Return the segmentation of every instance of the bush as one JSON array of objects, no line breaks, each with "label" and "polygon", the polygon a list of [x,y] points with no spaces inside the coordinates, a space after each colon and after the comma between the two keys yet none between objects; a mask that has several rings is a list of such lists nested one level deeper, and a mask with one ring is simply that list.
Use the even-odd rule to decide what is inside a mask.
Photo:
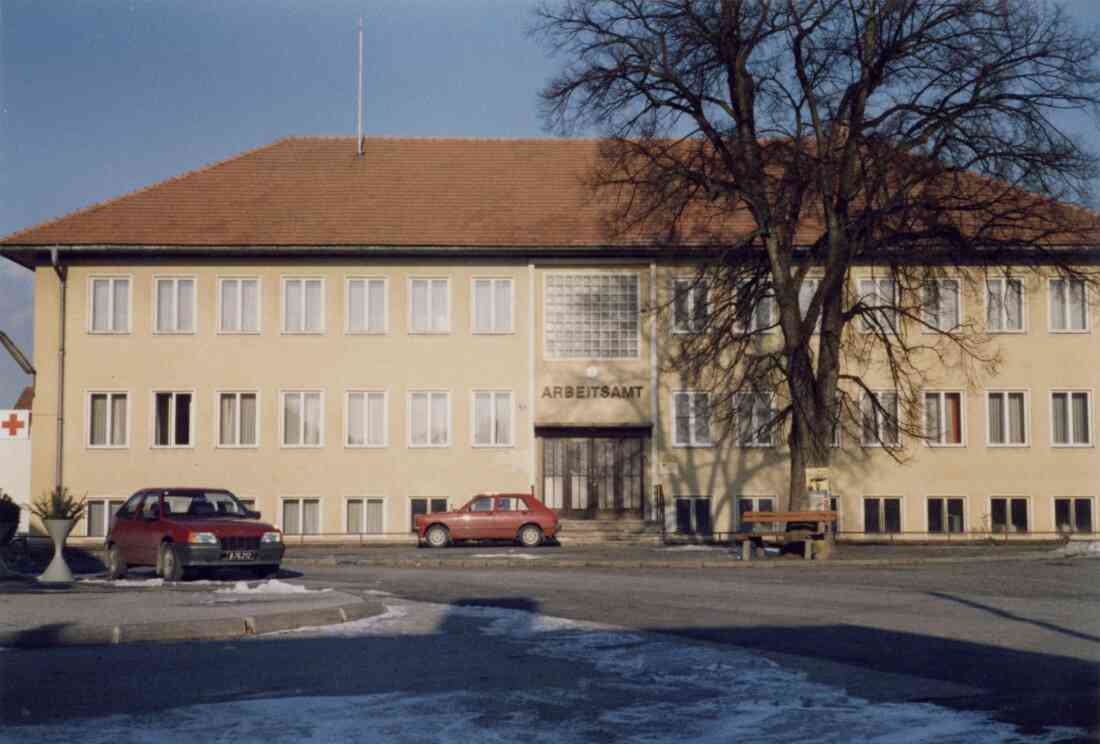
[{"label": "bush", "polygon": [[50,491],[46,492],[29,507],[33,514],[43,520],[67,519],[78,520],[83,514],[86,506],[84,497],[74,497],[67,487],[59,486]]},{"label": "bush", "polygon": [[20,506],[12,500],[10,496],[0,490],[0,522],[18,522],[19,518]]}]

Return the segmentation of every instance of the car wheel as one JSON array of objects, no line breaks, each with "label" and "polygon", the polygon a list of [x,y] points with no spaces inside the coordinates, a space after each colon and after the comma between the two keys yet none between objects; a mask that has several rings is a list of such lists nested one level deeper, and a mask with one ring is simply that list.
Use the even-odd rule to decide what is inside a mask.
[{"label": "car wheel", "polygon": [[441,548],[447,546],[451,540],[447,528],[442,525],[433,525],[427,532],[426,538],[430,547],[437,548]]},{"label": "car wheel", "polygon": [[260,579],[266,579],[277,575],[279,571],[279,566],[274,565],[257,566],[253,568],[253,572],[256,577]]},{"label": "car wheel", "polygon": [[518,538],[521,544],[526,547],[537,547],[543,543],[543,532],[537,525],[526,525],[520,530]]},{"label": "car wheel", "polygon": [[164,579],[168,581],[181,581],[184,576],[184,567],[175,546],[170,544],[164,544],[162,548],[160,563],[161,567],[161,574]]},{"label": "car wheel", "polygon": [[109,548],[107,559],[107,575],[109,579],[116,580],[124,578],[128,568],[118,545],[113,543]]}]

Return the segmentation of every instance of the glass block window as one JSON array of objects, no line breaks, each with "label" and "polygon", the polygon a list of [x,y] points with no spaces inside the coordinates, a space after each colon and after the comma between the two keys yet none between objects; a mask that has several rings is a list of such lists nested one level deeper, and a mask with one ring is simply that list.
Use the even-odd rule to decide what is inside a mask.
[{"label": "glass block window", "polygon": [[553,359],[596,359],[634,358],[639,356],[639,280],[637,275],[619,274],[551,274],[546,277],[545,346],[547,357]]}]

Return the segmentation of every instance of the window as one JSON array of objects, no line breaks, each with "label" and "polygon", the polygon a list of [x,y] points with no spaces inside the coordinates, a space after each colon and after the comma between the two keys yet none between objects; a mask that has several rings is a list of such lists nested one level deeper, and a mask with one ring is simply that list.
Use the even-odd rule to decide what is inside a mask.
[{"label": "window", "polygon": [[447,500],[444,498],[412,498],[410,501],[410,531],[416,532],[416,516],[431,513],[444,512],[448,510]]},{"label": "window", "polygon": [[282,528],[284,533],[292,535],[315,535],[321,533],[321,500],[317,498],[282,498]]},{"label": "window", "polygon": [[738,530],[744,532],[768,532],[777,531],[776,523],[743,522],[742,517],[747,512],[769,512],[775,510],[775,497],[759,497],[739,496],[736,498],[738,519]]},{"label": "window", "polygon": [[674,446],[697,447],[711,446],[710,425],[709,396],[706,392],[673,392],[674,423],[673,442]]},{"label": "window", "polygon": [[545,354],[552,359],[596,359],[637,358],[640,353],[639,330],[639,278],[633,274],[553,274],[545,276]]},{"label": "window", "polygon": [[1051,393],[1052,417],[1052,442],[1054,446],[1064,447],[1077,446],[1088,446],[1092,445],[1091,426],[1091,406],[1090,393],[1086,391],[1056,391]]},{"label": "window", "polygon": [[901,532],[901,499],[896,497],[864,497],[864,532],[874,534],[895,534]]},{"label": "window", "polygon": [[1061,533],[1091,533],[1093,529],[1092,506],[1092,498],[1058,498],[1054,500],[1055,514],[1055,523],[1057,531]]},{"label": "window", "polygon": [[989,391],[987,395],[987,443],[991,446],[1024,446],[1028,444],[1027,394],[1023,391]]},{"label": "window", "polygon": [[924,393],[924,431],[927,444],[934,446],[963,446],[963,428],[962,423],[963,409],[961,392],[930,391]]},{"label": "window", "polygon": [[772,402],[772,395],[768,393],[743,393],[735,395],[735,411],[738,445],[744,447],[769,447],[774,445],[774,412]]},{"label": "window", "polygon": [[472,321],[473,333],[480,334],[509,333],[513,331],[512,305],[513,291],[513,280],[506,278],[490,279],[473,279],[473,300],[472,305],[473,317]]},{"label": "window", "polygon": [[90,301],[90,315],[91,319],[90,330],[94,333],[130,333],[130,279],[126,277],[93,277],[91,281]]},{"label": "window", "polygon": [[485,447],[496,446],[500,447],[511,446],[513,442],[512,394],[508,391],[475,391],[473,395],[474,404],[473,437],[474,446]]},{"label": "window", "polygon": [[900,415],[898,394],[893,391],[874,391],[873,396],[864,392],[861,402],[861,442],[863,446],[898,446],[900,442],[900,430],[899,421]]},{"label": "window", "polygon": [[[809,278],[803,280],[800,286],[798,298],[799,304],[800,314],[804,321],[807,316],[814,296],[820,284],[820,279],[814,278]],[[824,306],[822,306],[813,330],[813,334],[820,334],[822,315],[824,311]]]},{"label": "window", "polygon": [[707,535],[712,533],[711,512],[711,497],[699,496],[690,496],[688,497],[676,497],[675,502],[676,532],[682,534],[690,534]]},{"label": "window", "polygon": [[990,332],[1022,332],[1024,328],[1024,294],[1022,281],[1018,279],[994,278],[986,281],[986,307],[987,327]]},{"label": "window", "polygon": [[1084,281],[1080,279],[1051,279],[1049,283],[1049,298],[1050,330],[1057,332],[1084,332],[1089,329],[1087,291]]},{"label": "window", "polygon": [[[748,334],[769,332],[775,321],[775,302],[774,297],[769,291],[754,304],[747,324],[740,318],[734,323],[734,327],[738,332]],[[743,309],[738,306],[737,311],[739,316]]]},{"label": "window", "polygon": [[931,328],[942,331],[951,331],[957,329],[960,324],[960,284],[958,279],[939,279],[925,282],[923,286],[922,311],[924,322]]},{"label": "window", "polygon": [[192,445],[193,425],[192,406],[193,395],[189,392],[154,392],[154,419],[153,426],[155,447],[188,447]]},{"label": "window", "polygon": [[937,534],[950,533],[961,533],[965,532],[964,515],[964,499],[960,498],[940,497],[929,497],[927,503],[927,524],[928,532]]},{"label": "window", "polygon": [[450,331],[450,318],[449,279],[409,279],[410,309],[410,333],[446,333]]},{"label": "window", "polygon": [[449,393],[445,391],[423,391],[409,393],[409,447],[445,447],[450,445],[450,424]]},{"label": "window", "polygon": [[323,394],[319,391],[284,391],[282,397],[283,447],[323,447]]},{"label": "window", "polygon": [[383,278],[348,278],[347,283],[347,313],[346,328],[349,333],[384,334],[387,330],[387,280]]},{"label": "window", "polygon": [[324,332],[324,284],[321,278],[284,278],[283,283],[283,332],[291,334],[300,333],[304,334]]},{"label": "window", "polygon": [[254,447],[258,445],[258,392],[219,392],[218,397],[218,447]]},{"label": "window", "polygon": [[887,333],[896,333],[898,328],[897,311],[897,285],[894,279],[863,279],[859,281],[860,295],[859,301],[863,304],[866,309],[860,317],[860,328],[862,332],[869,333],[876,331]]},{"label": "window", "polygon": [[990,519],[992,531],[996,533],[1025,533],[1029,531],[1028,524],[1028,503],[1026,498],[995,497],[990,499]]},{"label": "window", "polygon": [[695,333],[700,332],[705,328],[707,319],[707,287],[696,280],[688,278],[676,278],[673,284],[673,333]]},{"label": "window", "polygon": [[382,498],[357,498],[346,499],[345,531],[350,534],[380,534],[384,532],[383,526],[384,502]]},{"label": "window", "polygon": [[113,525],[118,512],[125,502],[122,500],[93,498],[86,501],[86,537],[105,537]]},{"label": "window", "polygon": [[260,333],[260,297],[259,278],[221,278],[219,282],[219,332],[231,334],[236,333]]},{"label": "window", "polygon": [[155,324],[156,334],[186,334],[193,333],[195,329],[195,282],[194,278],[171,277],[173,278],[156,278],[155,283]]},{"label": "window", "polygon": [[128,394],[123,392],[113,393],[100,393],[94,392],[89,395],[89,434],[88,442],[90,447],[128,447]]},{"label": "window", "polygon": [[387,443],[387,394],[383,391],[348,391],[346,401],[347,405],[346,414],[347,427],[346,432],[346,447],[385,447]]}]

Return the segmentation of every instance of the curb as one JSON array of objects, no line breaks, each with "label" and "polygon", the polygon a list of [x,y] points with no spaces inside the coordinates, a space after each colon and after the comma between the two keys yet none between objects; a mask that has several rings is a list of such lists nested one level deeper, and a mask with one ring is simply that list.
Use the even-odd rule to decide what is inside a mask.
[{"label": "curb", "polygon": [[84,625],[80,624],[53,626],[49,625],[22,631],[0,633],[0,646],[26,649],[74,646],[90,646],[153,642],[226,640],[267,633],[308,627],[343,623],[383,614],[384,608],[379,601],[361,600],[341,606],[230,618],[121,624],[117,625]]},{"label": "curb", "polygon": [[790,560],[780,559],[758,559],[746,562],[731,558],[727,560],[669,560],[653,559],[631,560],[605,559],[549,559],[536,561],[505,559],[396,559],[374,558],[349,559],[332,557],[320,558],[284,558],[283,566],[319,567],[359,566],[363,567],[425,569],[448,568],[525,568],[529,569],[558,568],[682,569],[717,568],[738,570],[792,568],[806,569],[836,567],[879,567],[1074,559],[1080,557],[1039,553],[1002,556],[990,556],[869,559]]}]

